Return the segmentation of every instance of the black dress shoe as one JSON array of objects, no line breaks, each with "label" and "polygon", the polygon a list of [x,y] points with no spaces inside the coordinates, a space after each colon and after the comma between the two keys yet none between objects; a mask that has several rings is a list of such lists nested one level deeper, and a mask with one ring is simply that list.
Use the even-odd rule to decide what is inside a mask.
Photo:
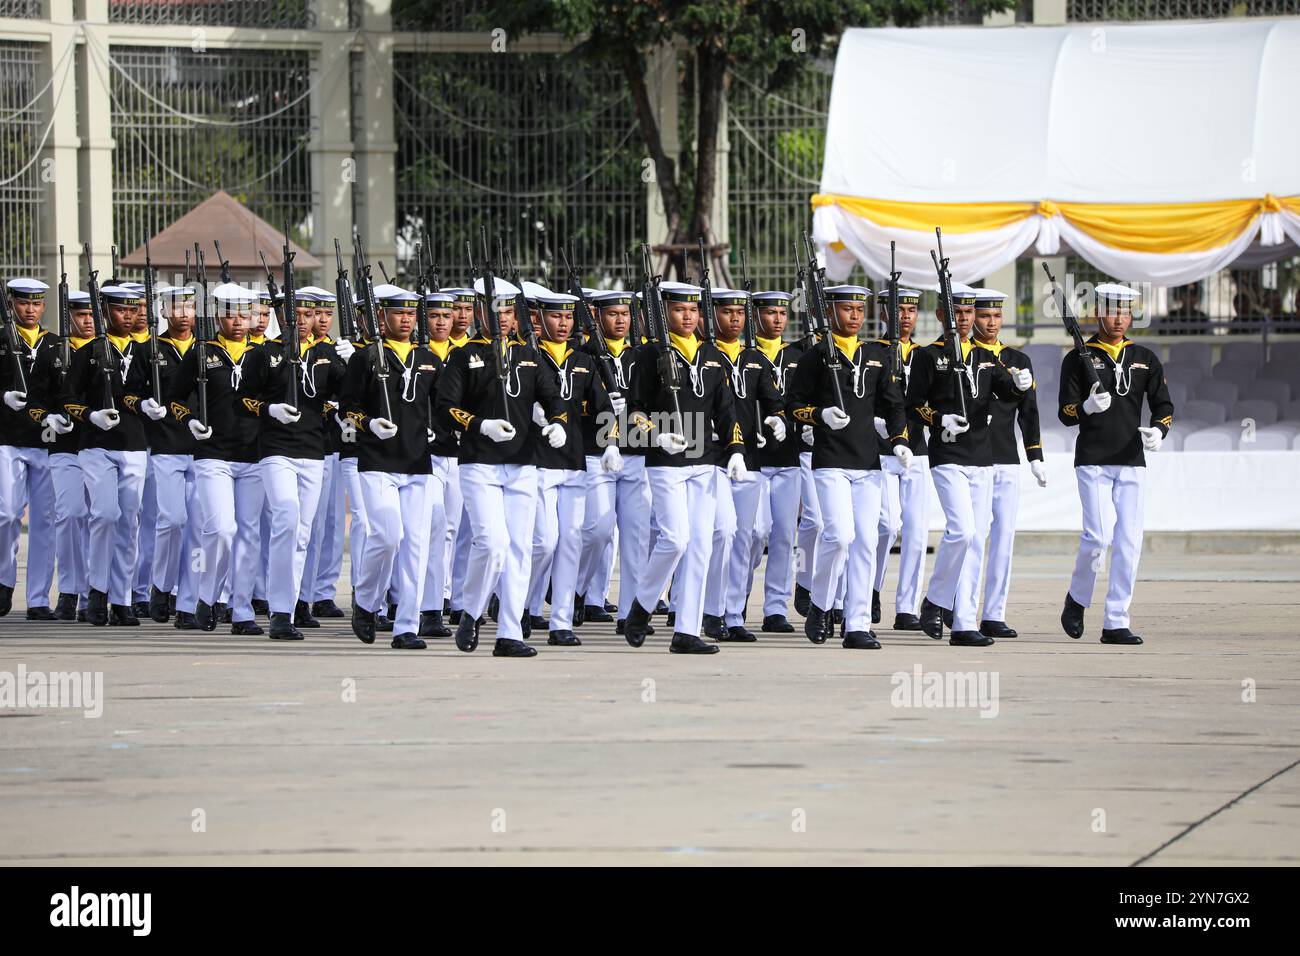
[{"label": "black dress shoe", "polygon": [[442,610],[443,618],[449,618],[452,612],[452,611],[449,599],[444,599]]},{"label": "black dress shoe", "polygon": [[582,599],[575,596],[572,619],[574,627],[581,627],[586,621],[586,614],[587,608]]},{"label": "black dress shoe", "polygon": [[612,616],[617,613],[618,605],[607,601],[602,604],[604,611]]},{"label": "black dress shoe", "polygon": [[448,621],[451,626],[458,626],[461,620],[463,612],[459,609],[450,609],[447,614]]},{"label": "black dress shoe", "polygon": [[979,630],[981,634],[995,639],[1008,638],[1016,638],[1018,635],[1017,631],[1010,627],[1005,622],[997,621],[990,621],[986,620],[981,622]]},{"label": "black dress shoe", "polygon": [[807,638],[814,644],[821,644],[825,642],[832,632],[833,626],[827,613],[810,602],[804,625],[804,632]]},{"label": "black dress shoe", "polygon": [[665,619],[665,625],[670,628],[674,628],[676,621],[676,612],[671,610],[667,612]]},{"label": "black dress shoe", "polygon": [[702,636],[715,640],[721,639],[725,633],[724,621],[722,617],[710,614],[704,614],[702,617]]},{"label": "black dress shoe", "polygon": [[901,613],[897,613],[895,618],[893,629],[903,631],[919,631],[923,629],[919,618],[915,614]]},{"label": "black dress shoe", "polygon": [[724,634],[716,639],[723,642],[735,642],[748,643],[757,641],[757,637],[744,626],[732,626],[727,628]]},{"label": "black dress shoe", "polygon": [[941,609],[941,619],[944,626],[951,630],[953,627],[953,611],[950,609]]},{"label": "black dress shoe", "polygon": [[765,615],[761,629],[762,632],[771,633],[790,633],[794,632],[794,627],[788,620],[785,615]]},{"label": "black dress shoe", "polygon": [[12,599],[14,591],[13,587],[6,585],[0,584],[0,618],[6,615],[12,610]]},{"label": "black dress shoe", "polygon": [[[625,629],[626,623],[625,619],[618,619],[616,623],[616,635],[625,635]],[[648,622],[645,626],[646,635],[651,635],[655,633],[655,628],[650,624]]]},{"label": "black dress shoe", "polygon": [[1084,616],[1085,608],[1073,599],[1067,591],[1060,620],[1062,627],[1066,634],[1072,638],[1077,639],[1081,637],[1084,631]]},{"label": "black dress shoe", "polygon": [[585,605],[583,611],[585,622],[590,623],[608,623],[614,620],[612,614],[602,605]]},{"label": "black dress shoe", "polygon": [[376,632],[387,633],[393,632],[394,628],[393,619],[384,615],[382,612],[375,615],[375,628]]},{"label": "black dress shoe", "polygon": [[937,640],[942,639],[944,625],[942,615],[943,609],[926,598],[923,598],[919,621],[921,629],[930,637]]},{"label": "black dress shoe", "polygon": [[74,594],[60,593],[55,606],[54,612],[56,619],[64,621],[76,621],[77,612],[78,596]]},{"label": "black dress shoe", "polygon": [[1102,629],[1101,643],[1105,644],[1126,645],[1139,645],[1143,643],[1143,639],[1127,628],[1119,628],[1115,629]]},{"label": "black dress shoe", "polygon": [[495,642],[492,657],[518,657],[522,658],[535,656],[538,652],[535,648],[520,641],[511,640],[498,638]]},{"label": "black dress shoe", "polygon": [[311,608],[311,615],[317,618],[342,618],[346,616],[344,612],[340,609],[332,599],[323,599],[312,603]]},{"label": "black dress shoe", "polygon": [[652,615],[665,615],[670,612],[670,608],[667,602],[661,599],[657,601],[657,602]]},{"label": "black dress shoe", "polygon": [[842,647],[852,649],[880,649],[881,645],[872,631],[849,631],[843,636]]},{"label": "black dress shoe", "polygon": [[805,617],[808,615],[811,604],[811,595],[809,590],[800,586],[796,585],[794,596],[794,607],[797,613]]},{"label": "black dress shoe", "polygon": [[631,605],[624,627],[623,634],[628,644],[634,648],[642,646],[648,633],[648,626],[650,615],[635,599]]},{"label": "black dress shoe", "polygon": [[226,602],[218,602],[213,605],[214,622],[226,624],[232,623],[232,611]]},{"label": "black dress shoe", "polygon": [[264,599],[252,599],[251,603],[254,614],[262,616],[269,616],[269,602]]},{"label": "black dress shoe", "polygon": [[216,624],[213,606],[199,599],[196,604],[196,609],[194,616],[198,624],[199,630],[211,632],[215,630]]},{"label": "black dress shoe", "polygon": [[982,647],[994,644],[994,639],[984,635],[977,631],[965,630],[952,630],[949,636],[949,644],[953,646]]},{"label": "black dress shoe", "polygon": [[288,612],[271,612],[269,618],[270,622],[268,637],[273,640],[304,640],[304,635],[294,625]]},{"label": "black dress shoe", "polygon": [[541,615],[529,615],[529,624],[532,629],[543,630],[547,628],[548,624],[547,619]]},{"label": "black dress shoe", "polygon": [[882,617],[882,612],[880,594],[879,590],[873,590],[873,594],[871,616],[872,624],[880,624]]},{"label": "black dress shoe", "polygon": [[85,612],[86,621],[93,626],[105,626],[108,622],[108,604],[106,592],[96,590],[91,588],[88,594]]},{"label": "black dress shoe", "polygon": [[49,607],[45,606],[37,606],[35,607],[29,607],[26,612],[26,620],[31,621],[54,621],[59,620]]},{"label": "black dress shoe", "polygon": [[833,626],[841,626],[844,622],[844,613],[842,608],[832,608],[828,613]]},{"label": "black dress shoe", "polygon": [[131,606],[132,612],[137,618],[150,617],[150,605],[149,600],[134,601]]},{"label": "black dress shoe", "polygon": [[198,622],[194,613],[181,611],[177,611],[173,623],[174,628],[180,630],[202,630]]},{"label": "black dress shoe", "polygon": [[674,633],[669,649],[671,653],[686,654],[712,654],[720,651],[718,645],[705,642],[698,636],[679,633]]},{"label": "black dress shoe", "polygon": [[521,638],[526,641],[530,639],[532,630],[531,616],[525,613],[521,619]]},{"label": "black dress shoe", "polygon": [[451,630],[443,624],[443,615],[441,611],[427,611],[421,613],[418,636],[435,638],[451,636]]},{"label": "black dress shoe", "polygon": [[85,608],[80,608],[77,612],[76,622],[80,623],[87,623],[86,610]]},{"label": "black dress shoe", "polygon": [[351,626],[355,635],[365,644],[373,644],[376,638],[376,621],[377,615],[373,612],[366,610],[354,602],[352,607]]},{"label": "black dress shoe", "polygon": [[557,631],[550,631],[547,643],[552,646],[580,646],[582,641],[570,630],[559,630]]},{"label": "black dress shoe", "polygon": [[174,615],[176,612],[176,594],[168,594],[168,611],[169,615]]},{"label": "black dress shoe", "polygon": [[390,648],[411,650],[418,649],[426,649],[426,642],[416,635],[409,633],[395,634],[391,641]]},{"label": "black dress shoe", "polygon": [[150,619],[156,623],[166,623],[170,620],[169,600],[171,595],[151,586],[147,613]]},{"label": "black dress shoe", "polygon": [[497,622],[499,613],[499,599],[497,595],[493,594],[490,599],[487,612],[488,616],[493,622]]},{"label": "black dress shoe", "polygon": [[230,632],[233,635],[243,635],[250,636],[261,635],[265,633],[263,629],[257,624],[255,620],[232,622]]},{"label": "black dress shoe", "polygon": [[300,600],[295,603],[294,619],[294,623],[296,627],[317,628],[321,626],[319,621],[313,616],[308,602]]},{"label": "black dress shoe", "polygon": [[478,645],[479,637],[480,621],[463,612],[455,634],[455,641],[457,648],[463,652],[473,652]]},{"label": "black dress shoe", "polygon": [[121,626],[138,627],[140,623],[132,605],[125,605],[111,604],[109,608],[109,616],[108,625],[113,626]]}]

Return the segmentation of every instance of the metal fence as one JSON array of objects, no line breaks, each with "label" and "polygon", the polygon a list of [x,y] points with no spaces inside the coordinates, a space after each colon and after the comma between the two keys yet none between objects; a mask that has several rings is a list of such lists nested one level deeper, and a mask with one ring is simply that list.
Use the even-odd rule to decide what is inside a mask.
[{"label": "metal fence", "polygon": [[1157,21],[1161,20],[1300,15],[1300,0],[1067,0],[1067,19],[1072,22],[1117,21]]},{"label": "metal fence", "polygon": [[36,270],[40,236],[40,216],[43,194],[40,164],[36,160],[45,124],[43,110],[35,103],[40,89],[38,81],[41,46],[34,44],[0,41],[0,279]]},{"label": "metal fence", "polygon": [[109,0],[109,18],[110,22],[144,24],[193,25],[269,28],[309,28],[317,25],[313,0]]},{"label": "metal fence", "polygon": [[198,53],[178,48],[113,47],[110,52],[112,123],[114,139],[114,235],[124,251],[130,251],[215,192],[223,189],[276,227],[287,221],[303,244],[308,241],[313,197],[309,148],[310,128],[310,58],[304,52],[223,50]]},{"label": "metal fence", "polygon": [[486,228],[494,254],[498,233],[523,273],[547,276],[552,284],[562,284],[557,263],[561,247],[569,247],[585,284],[609,285],[623,275],[623,254],[634,250],[645,233],[645,194],[641,176],[639,131],[621,77],[594,70],[574,58],[555,54],[507,54],[439,53],[401,52],[394,57],[394,118],[397,143],[397,227],[399,255],[410,256],[422,228],[430,233],[446,284],[462,279],[468,268],[466,241],[472,242],[475,262],[481,258],[480,227]]},{"label": "metal fence", "polygon": [[42,14],[42,0],[0,0],[0,18],[39,18]]}]

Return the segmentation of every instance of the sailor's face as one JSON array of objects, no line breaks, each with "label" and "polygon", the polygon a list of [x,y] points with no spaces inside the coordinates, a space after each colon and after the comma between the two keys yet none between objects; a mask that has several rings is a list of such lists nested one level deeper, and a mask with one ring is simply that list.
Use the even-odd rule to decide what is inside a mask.
[{"label": "sailor's face", "polygon": [[314,334],[318,337],[324,337],[328,335],[333,325],[334,311],[332,308],[318,306],[315,312]]},{"label": "sailor's face", "polygon": [[986,341],[994,341],[998,338],[1002,324],[1003,312],[1002,308],[989,308],[987,309],[977,309],[974,318],[975,327],[980,337]]},{"label": "sailor's face", "polygon": [[452,334],[458,337],[466,333],[473,321],[474,309],[472,304],[458,301],[452,306]]},{"label": "sailor's face", "polygon": [[380,312],[386,337],[399,341],[409,341],[415,326],[417,311],[413,308],[382,308]]},{"label": "sailor's face", "polygon": [[601,326],[605,336],[611,339],[621,339],[626,337],[630,328],[631,319],[630,306],[620,304],[606,307],[599,311]]},{"label": "sailor's face", "polygon": [[1099,307],[1098,318],[1099,330],[1103,336],[1110,338],[1119,338],[1126,335],[1132,323],[1133,318],[1131,304],[1104,303]]},{"label": "sailor's face", "polygon": [[122,336],[129,335],[134,330],[138,316],[138,307],[133,304],[123,304],[113,303],[108,305],[107,311],[108,315],[108,327],[107,331],[116,336]]},{"label": "sailor's face", "polygon": [[93,314],[88,306],[83,307],[74,307],[70,309],[70,321],[72,334],[79,338],[90,338],[93,334]]},{"label": "sailor's face", "polygon": [[745,307],[741,305],[729,305],[721,306],[715,309],[715,317],[718,336],[725,341],[733,341],[737,339],[744,328],[745,314]]},{"label": "sailor's face", "polygon": [[567,341],[572,333],[574,322],[574,312],[566,310],[544,311],[543,319],[546,337],[553,341]]},{"label": "sailor's face", "polygon": [[759,311],[759,321],[763,336],[767,338],[776,339],[781,337],[788,323],[788,309],[782,305],[770,305],[762,307]]},{"label": "sailor's face", "polygon": [[24,328],[34,328],[39,325],[45,310],[45,299],[35,300],[23,298],[11,299],[16,322]]},{"label": "sailor's face", "polygon": [[173,302],[164,312],[168,335],[175,337],[184,338],[189,336],[194,326],[195,316],[194,302]]},{"label": "sailor's face", "polygon": [[454,312],[453,308],[430,308],[428,314],[429,337],[432,341],[441,342],[448,340],[453,326]]},{"label": "sailor's face", "polygon": [[865,302],[856,301],[840,301],[834,303],[835,329],[838,334],[851,337],[856,337],[865,320]]},{"label": "sailor's face", "polygon": [[218,316],[218,322],[221,334],[225,338],[231,341],[242,341],[248,333],[250,321],[254,314],[250,311],[229,311]]},{"label": "sailor's face", "polygon": [[918,315],[918,305],[914,303],[900,303],[898,307],[898,318],[900,334],[900,338],[906,340],[910,338],[915,328]]},{"label": "sailor's face", "polygon": [[681,336],[689,336],[694,334],[699,322],[699,311],[697,303],[674,301],[667,301],[667,317],[670,331]]},{"label": "sailor's face", "polygon": [[975,314],[975,310],[973,305],[957,305],[954,310],[955,314],[955,325],[959,336],[963,339],[967,338],[972,330]]},{"label": "sailor's face", "polygon": [[258,304],[254,307],[250,314],[245,320],[245,333],[252,335],[260,335],[264,333],[269,323],[272,311],[269,305]]}]

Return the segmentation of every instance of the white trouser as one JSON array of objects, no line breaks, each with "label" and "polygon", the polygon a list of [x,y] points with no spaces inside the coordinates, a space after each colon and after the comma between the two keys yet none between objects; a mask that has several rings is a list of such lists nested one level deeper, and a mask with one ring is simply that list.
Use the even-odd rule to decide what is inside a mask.
[{"label": "white trouser", "polygon": [[983,605],[981,615],[982,620],[1005,622],[1007,601],[1010,586],[1013,546],[1018,508],[1020,468],[1018,464],[995,464],[993,468],[991,498],[991,520],[987,548]]},{"label": "white trouser", "polygon": [[652,611],[669,580],[673,578],[676,609],[675,632],[698,636],[702,622],[705,578],[709,565],[714,529],[715,494],[719,471],[716,466],[703,464],[677,467],[648,467],[646,471],[650,488],[657,532],[653,548],[638,586],[636,601],[647,611]]},{"label": "white trouser", "polygon": [[587,474],[585,470],[538,468],[537,472],[538,498],[535,514],[530,577],[526,608],[528,613],[540,616],[549,580],[551,593],[550,631],[572,630],[574,600],[582,548],[582,532],[587,496]]},{"label": "white trouser", "polygon": [[23,508],[28,508],[28,550],[25,575],[27,607],[49,607],[49,593],[53,582],[55,554],[54,519],[54,489],[49,468],[48,449],[2,445],[0,449],[0,582],[15,588],[17,581],[17,556]]},{"label": "white trouser", "polygon": [[903,469],[895,456],[882,456],[883,487],[879,528],[875,590],[882,590],[890,551],[901,530],[899,575],[895,599],[895,613],[918,614],[928,538],[931,476],[927,456],[919,455],[913,458],[909,468]]},{"label": "white trouser", "polygon": [[760,508],[760,524],[755,537],[762,539],[756,542],[752,564],[756,567],[761,557],[764,540],[767,548],[767,563],[765,572],[763,616],[786,615],[792,590],[795,556],[796,529],[799,517],[800,489],[801,478],[800,469],[795,467],[766,467],[761,470],[767,489],[767,495]]},{"label": "white trouser", "polygon": [[1085,607],[1090,606],[1097,575],[1105,562],[1107,549],[1112,550],[1103,625],[1106,630],[1130,627],[1129,611],[1142,549],[1146,468],[1134,466],[1076,466],[1076,475],[1082,508],[1083,529],[1069,591],[1074,600]]},{"label": "white trouser", "polygon": [[350,565],[350,583],[355,596],[357,581],[365,545],[366,521],[364,498],[358,476],[356,457],[340,457],[340,472],[346,492],[347,506],[349,515],[348,538]]},{"label": "white trouser", "polygon": [[[423,610],[441,612],[448,578],[448,569],[447,510],[450,500],[449,486],[457,474],[456,459],[436,455],[431,457],[431,475],[427,494],[430,504],[430,512],[428,556],[422,594]],[[458,493],[459,483],[457,479],[456,509],[461,507]]]},{"label": "white trouser", "polygon": [[[728,569],[734,541],[737,537],[737,518],[734,491],[735,485],[722,467],[718,467],[714,485],[715,510],[709,564],[706,576],[704,603],[704,613],[720,617],[725,614]],[[674,582],[674,593],[678,584]]]},{"label": "white trouser", "polygon": [[108,594],[110,603],[124,605],[131,603],[136,563],[138,522],[148,457],[145,451],[115,451],[93,448],[81,450],[78,455],[89,500],[88,535],[88,581],[91,588]]},{"label": "white trouser", "polygon": [[138,525],[137,550],[137,562],[134,574],[133,591],[133,601],[143,601],[148,599],[153,567],[156,532],[157,511],[156,482],[152,454],[148,454]]},{"label": "white trouser", "polygon": [[270,517],[270,531],[267,551],[269,568],[274,569],[274,573],[268,573],[267,590],[270,611],[293,614],[298,599],[305,567],[307,549],[320,496],[323,468],[322,460],[271,456],[260,461],[263,488]]},{"label": "white trouser", "polygon": [[[735,527],[731,547],[725,555],[725,589],[723,609],[724,623],[727,627],[742,626],[751,584],[755,547],[754,531],[761,501],[767,489],[767,484],[756,471],[745,481],[731,482]],[[760,557],[762,544],[758,544]],[[726,480],[724,473],[719,480]]]},{"label": "white trouser", "polygon": [[579,574],[578,588],[588,604],[603,604],[612,575],[613,539],[617,536],[619,560],[619,594],[617,619],[625,619],[637,592],[637,584],[649,555],[648,533],[651,498],[643,455],[629,455],[623,457],[623,470],[617,473],[607,473],[602,470],[599,457],[587,456],[588,495],[583,530],[583,552]]},{"label": "white trouser", "polygon": [[193,523],[188,520],[189,506],[193,494],[194,484],[193,458],[189,455],[150,455],[149,476],[146,480],[145,493],[146,502],[152,489],[155,500],[153,509],[155,514],[153,556],[149,570],[150,584],[169,595],[177,586],[183,568],[189,565],[189,555],[183,552],[186,539]]},{"label": "white trouser", "polygon": [[271,529],[271,519],[270,506],[264,494],[262,509],[259,516],[258,553],[257,571],[254,580],[252,594],[254,598],[261,600],[268,600],[267,588],[269,568],[269,544]]},{"label": "white trouser", "polygon": [[499,600],[497,639],[522,640],[521,624],[530,574],[533,529],[537,494],[536,468],[531,465],[493,465],[476,463],[460,465],[461,486],[471,538],[463,583],[463,611],[474,618],[481,617],[494,590]]},{"label": "white trouser", "polygon": [[331,582],[337,579],[337,574],[332,579],[327,575],[328,566],[333,558],[334,536],[333,520],[335,513],[334,502],[340,490],[338,454],[326,454],[322,461],[320,488],[315,513],[312,517],[301,584],[298,597],[309,604],[333,595],[332,584],[325,585],[327,592],[323,597],[318,595],[321,580]]},{"label": "white trouser", "polygon": [[449,471],[446,482],[444,508],[446,519],[446,531],[442,551],[445,572],[443,579],[442,598],[444,602],[451,603],[453,585],[454,561],[460,530],[464,516],[464,504],[460,483],[459,462],[457,458],[448,458]]},{"label": "white trouser", "polygon": [[945,518],[945,531],[938,548],[927,594],[929,600],[953,614],[953,631],[978,631],[977,602],[984,552],[991,516],[992,467],[945,464],[930,469]]},{"label": "white trouser", "polygon": [[823,523],[823,531],[817,547],[812,601],[815,606],[825,611],[840,605],[838,582],[844,579],[843,603],[846,631],[870,631],[872,595],[882,479],[880,470],[821,468],[813,472]]},{"label": "white trouser", "polygon": [[80,596],[83,603],[88,588],[87,573],[88,530],[87,521],[87,494],[78,456],[73,453],[58,453],[49,455],[49,469],[54,492],[54,531],[58,576],[59,594],[72,594]]},{"label": "white trouser", "polygon": [[260,464],[196,458],[194,464],[197,497],[201,519],[201,550],[196,569],[200,574],[199,599],[210,605],[227,596],[233,622],[251,621],[254,617],[251,602],[260,559],[261,516],[265,502]]},{"label": "white trouser", "polygon": [[358,473],[366,508],[367,534],[354,599],[360,608],[374,612],[386,611],[388,586],[395,580],[397,593],[397,616],[393,622],[394,634],[414,634],[418,632],[429,544],[430,476],[367,471]]},{"label": "white trouser", "polygon": [[797,553],[795,559],[795,583],[811,592],[813,569],[817,544],[822,532],[822,518],[816,492],[811,465],[812,451],[800,452],[800,515],[797,532]]}]

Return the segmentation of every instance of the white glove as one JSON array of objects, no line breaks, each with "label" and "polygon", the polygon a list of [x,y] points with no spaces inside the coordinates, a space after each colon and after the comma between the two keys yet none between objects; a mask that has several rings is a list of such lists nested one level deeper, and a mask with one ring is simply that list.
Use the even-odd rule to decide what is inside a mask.
[{"label": "white glove", "polygon": [[831,430],[839,430],[845,427],[850,423],[850,417],[845,412],[837,407],[832,406],[823,409],[821,415],[822,419]]},{"label": "white glove", "polygon": [[1032,373],[1026,369],[1013,368],[1009,370],[1013,383],[1018,390],[1022,392],[1029,391],[1033,383]]},{"label": "white glove", "polygon": [[395,436],[398,430],[396,424],[384,418],[377,417],[370,420],[368,426],[372,433],[382,440],[386,440]]},{"label": "white glove", "polygon": [[532,408],[532,421],[540,428],[545,428],[547,424],[547,419],[544,411],[540,403],[535,402]]},{"label": "white glove", "polygon": [[946,414],[941,417],[941,426],[942,430],[955,436],[963,433],[969,430],[969,424],[966,418],[962,416],[954,414]]},{"label": "white glove", "polygon": [[657,446],[669,454],[681,454],[690,446],[685,437],[676,433],[666,432],[658,435],[655,440]]},{"label": "white glove", "polygon": [[737,452],[732,454],[729,459],[726,470],[727,477],[734,481],[745,481],[749,479],[750,475],[744,461],[743,455]]},{"label": "white glove", "polygon": [[103,409],[92,411],[89,416],[91,423],[102,430],[107,431],[118,425],[120,421],[120,413],[113,409]]},{"label": "white glove", "polygon": [[272,403],[268,409],[268,414],[277,421],[283,424],[288,425],[296,423],[301,417],[301,413],[293,406],[283,403]]},{"label": "white glove", "polygon": [[609,474],[613,474],[621,472],[623,468],[623,460],[618,445],[608,445],[601,457],[601,467],[603,472]]},{"label": "white glove", "polygon": [[756,437],[756,444],[759,449],[765,448],[767,443],[760,427]]},{"label": "white glove", "polygon": [[541,433],[548,443],[554,449],[559,448],[565,444],[567,437],[564,426],[560,423],[554,422],[542,428]]},{"label": "white glove", "polygon": [[428,443],[432,444],[436,438],[434,430],[431,427],[426,429]]},{"label": "white glove", "polygon": [[480,423],[480,432],[491,440],[497,442],[507,442],[515,438],[516,431],[513,425],[506,420],[494,419],[486,419]]},{"label": "white glove", "polygon": [[56,434],[62,435],[70,433],[73,429],[72,423],[62,415],[56,413],[52,413],[45,416],[42,420],[42,426],[50,429]]},{"label": "white glove", "polygon": [[1101,384],[1097,382],[1092,387],[1088,396],[1083,403],[1082,410],[1088,414],[1098,414],[1107,410],[1111,406],[1112,397],[1110,393],[1101,389]]},{"label": "white glove", "polygon": [[763,425],[767,426],[772,432],[774,437],[777,442],[784,442],[786,435],[786,428],[784,420],[780,416],[772,415],[763,420]]},{"label": "white glove", "polygon": [[349,340],[341,338],[335,342],[335,347],[336,353],[342,361],[347,362],[356,350],[355,346]]},{"label": "white glove", "polygon": [[1153,452],[1159,451],[1163,441],[1163,437],[1159,429],[1154,427],[1138,427],[1144,450]]},{"label": "white glove", "polygon": [[27,396],[25,392],[13,390],[4,392],[4,401],[7,406],[15,411],[22,411],[26,406],[26,400]]},{"label": "white glove", "polygon": [[801,430],[801,438],[804,443],[810,446],[812,446],[814,442],[814,431],[812,426],[804,425]]},{"label": "white glove", "polygon": [[188,422],[188,427],[192,435],[196,440],[200,441],[209,440],[212,436],[213,432],[211,426],[205,426],[196,418],[191,418]]},{"label": "white glove", "polygon": [[1048,478],[1047,468],[1044,461],[1040,460],[1034,460],[1029,463],[1031,471],[1039,486],[1044,488],[1047,486]]},{"label": "white glove", "polygon": [[141,409],[150,420],[157,421],[165,417],[167,411],[151,397],[143,400],[140,405]]},{"label": "white glove", "polygon": [[892,450],[904,470],[909,469],[913,458],[913,453],[909,446],[902,444],[894,445]]},{"label": "white glove", "polygon": [[626,400],[619,391],[611,391],[608,394],[613,410],[616,415],[621,417],[624,413],[626,408]]},{"label": "white glove", "polygon": [[874,420],[874,426],[876,431],[880,438],[885,439],[889,438],[886,421],[880,417],[876,417]]}]

